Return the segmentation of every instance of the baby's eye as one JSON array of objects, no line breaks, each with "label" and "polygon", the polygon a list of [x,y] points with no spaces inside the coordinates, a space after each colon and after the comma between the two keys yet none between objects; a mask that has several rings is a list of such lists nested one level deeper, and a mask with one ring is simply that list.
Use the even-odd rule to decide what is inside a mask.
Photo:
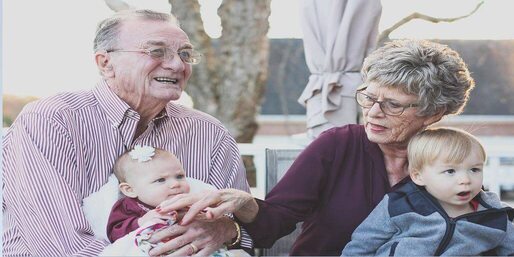
[{"label": "baby's eye", "polygon": [[446,170],[442,173],[450,174],[451,175],[455,174],[456,171],[453,169],[450,169]]},{"label": "baby's eye", "polygon": [[165,182],[165,178],[160,178],[156,180],[153,182],[161,183]]},{"label": "baby's eye", "polygon": [[176,179],[183,179],[186,177],[184,176],[186,175],[180,174],[176,176]]}]

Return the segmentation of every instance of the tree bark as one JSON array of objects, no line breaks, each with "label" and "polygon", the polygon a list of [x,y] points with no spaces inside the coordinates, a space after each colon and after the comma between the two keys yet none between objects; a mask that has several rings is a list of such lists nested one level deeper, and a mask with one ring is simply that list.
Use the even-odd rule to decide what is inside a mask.
[{"label": "tree bark", "polygon": [[172,13],[176,16],[180,23],[181,28],[187,33],[191,42],[199,52],[203,53],[201,62],[193,67],[193,74],[190,79],[186,90],[193,99],[195,107],[216,117],[216,111],[218,107],[219,97],[217,88],[219,84],[219,79],[216,73],[216,68],[219,61],[215,56],[211,39],[205,32],[200,12],[200,5],[197,0],[168,0],[172,7]]},{"label": "tree bark", "polygon": [[269,27],[270,4],[271,0],[224,0],[218,10],[222,25],[222,34],[217,43],[218,47],[214,49],[212,40],[204,31],[199,10],[199,4],[197,0],[168,0],[172,6],[172,13],[176,15],[180,22],[182,28],[190,37],[191,42],[204,54],[201,63],[193,67],[193,75],[189,81],[187,90],[194,100],[196,108],[212,115],[219,119],[229,130],[239,143],[251,143],[257,131],[256,115],[259,113],[267,77],[269,44],[267,34]]}]

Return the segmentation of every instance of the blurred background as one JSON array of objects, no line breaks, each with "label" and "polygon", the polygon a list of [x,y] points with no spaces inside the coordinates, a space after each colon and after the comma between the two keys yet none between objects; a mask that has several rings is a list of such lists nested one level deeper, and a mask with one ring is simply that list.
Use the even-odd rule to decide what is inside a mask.
[{"label": "blurred background", "polygon": [[[263,148],[303,148],[311,140],[306,135],[306,108],[297,102],[309,79],[310,73],[305,56],[302,25],[301,0],[263,0],[264,6],[237,6],[237,1],[207,0],[192,1],[154,0],[126,0],[122,2],[133,8],[143,8],[166,12],[174,11],[193,42],[204,55],[202,64],[193,68],[193,79],[186,90],[191,97],[185,103],[215,116],[225,124],[237,140],[246,159],[249,179],[255,194],[263,195],[264,161]],[[464,0],[383,0],[378,32],[382,33],[413,13],[422,14],[442,21],[437,23],[421,19],[413,19],[392,30],[385,40],[408,38],[428,39],[446,44],[461,54],[476,81],[476,87],[463,114],[443,120],[440,124],[463,128],[479,137],[485,144],[496,173],[485,179],[508,199],[513,199],[514,181],[514,29],[513,0],[486,0],[482,1]],[[100,77],[94,64],[92,43],[97,23],[115,11],[103,0],[54,0],[40,1],[4,0],[2,12],[3,21],[2,52],[3,126],[10,126],[23,106],[28,102],[64,91],[86,90],[93,88]],[[259,63],[240,67],[253,77],[253,81],[239,81],[236,76],[225,80],[228,60],[224,54],[244,46],[232,44],[242,31],[259,28],[266,39],[258,41]],[[238,16],[229,11],[241,7],[250,14],[262,13],[264,17],[244,20],[246,28],[237,28],[238,23],[231,20]],[[198,36],[188,29],[189,19],[198,21],[200,16],[205,31]],[[199,15],[189,6],[185,2],[199,5]],[[248,8],[269,8],[269,10],[250,12]],[[210,86],[201,88],[203,78]],[[452,21],[444,21],[452,18],[459,18]],[[222,110],[239,111],[234,113]]]}]

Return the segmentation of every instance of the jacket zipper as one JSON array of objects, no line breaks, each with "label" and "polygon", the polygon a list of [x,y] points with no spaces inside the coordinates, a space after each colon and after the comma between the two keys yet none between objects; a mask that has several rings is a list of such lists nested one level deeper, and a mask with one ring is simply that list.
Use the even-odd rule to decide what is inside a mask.
[{"label": "jacket zipper", "polygon": [[[509,207],[506,207],[498,209],[488,209],[476,212],[465,214],[459,216],[455,218],[450,218],[446,212],[439,204],[436,199],[427,192],[422,190],[419,191],[429,200],[437,211],[444,219],[446,223],[446,230],[442,240],[441,241],[434,254],[434,256],[440,256],[445,250],[450,242],[452,237],[455,230],[457,220],[475,215],[481,215],[485,213],[494,212],[505,212],[507,215]],[[492,207],[485,203],[486,208],[492,208]],[[483,204],[481,200],[481,204]]]},{"label": "jacket zipper", "polygon": [[444,214],[446,223],[447,224],[445,233],[442,240],[433,256],[440,256],[444,251],[448,245],[453,235],[455,228],[456,224],[456,220]]},{"label": "jacket zipper", "polygon": [[489,209],[481,211],[466,214],[458,216],[459,217],[453,218],[449,217],[444,210],[440,210],[440,214],[444,217],[447,224],[447,226],[445,234],[435,253],[434,252],[434,256],[440,256],[444,251],[448,245],[451,240],[452,237],[455,230],[456,224],[459,219],[461,219],[477,215],[481,215],[489,213],[500,212],[505,212],[510,208],[506,207],[508,208],[494,209]]}]

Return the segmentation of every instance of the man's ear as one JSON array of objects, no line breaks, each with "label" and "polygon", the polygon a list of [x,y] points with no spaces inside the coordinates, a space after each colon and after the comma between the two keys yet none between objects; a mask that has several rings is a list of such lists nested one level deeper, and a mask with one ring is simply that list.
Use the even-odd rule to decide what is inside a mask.
[{"label": "man's ear", "polygon": [[105,51],[100,51],[95,53],[95,61],[99,70],[101,75],[105,78],[110,78],[114,77],[114,73],[110,58],[110,55]]},{"label": "man's ear", "polygon": [[128,183],[123,182],[119,184],[119,188],[122,193],[126,196],[131,198],[135,198],[137,197],[137,193],[135,193],[133,189]]},{"label": "man's ear", "polygon": [[412,181],[416,184],[420,186],[425,186],[425,185],[421,171],[415,170],[411,171],[410,172],[410,176]]}]

